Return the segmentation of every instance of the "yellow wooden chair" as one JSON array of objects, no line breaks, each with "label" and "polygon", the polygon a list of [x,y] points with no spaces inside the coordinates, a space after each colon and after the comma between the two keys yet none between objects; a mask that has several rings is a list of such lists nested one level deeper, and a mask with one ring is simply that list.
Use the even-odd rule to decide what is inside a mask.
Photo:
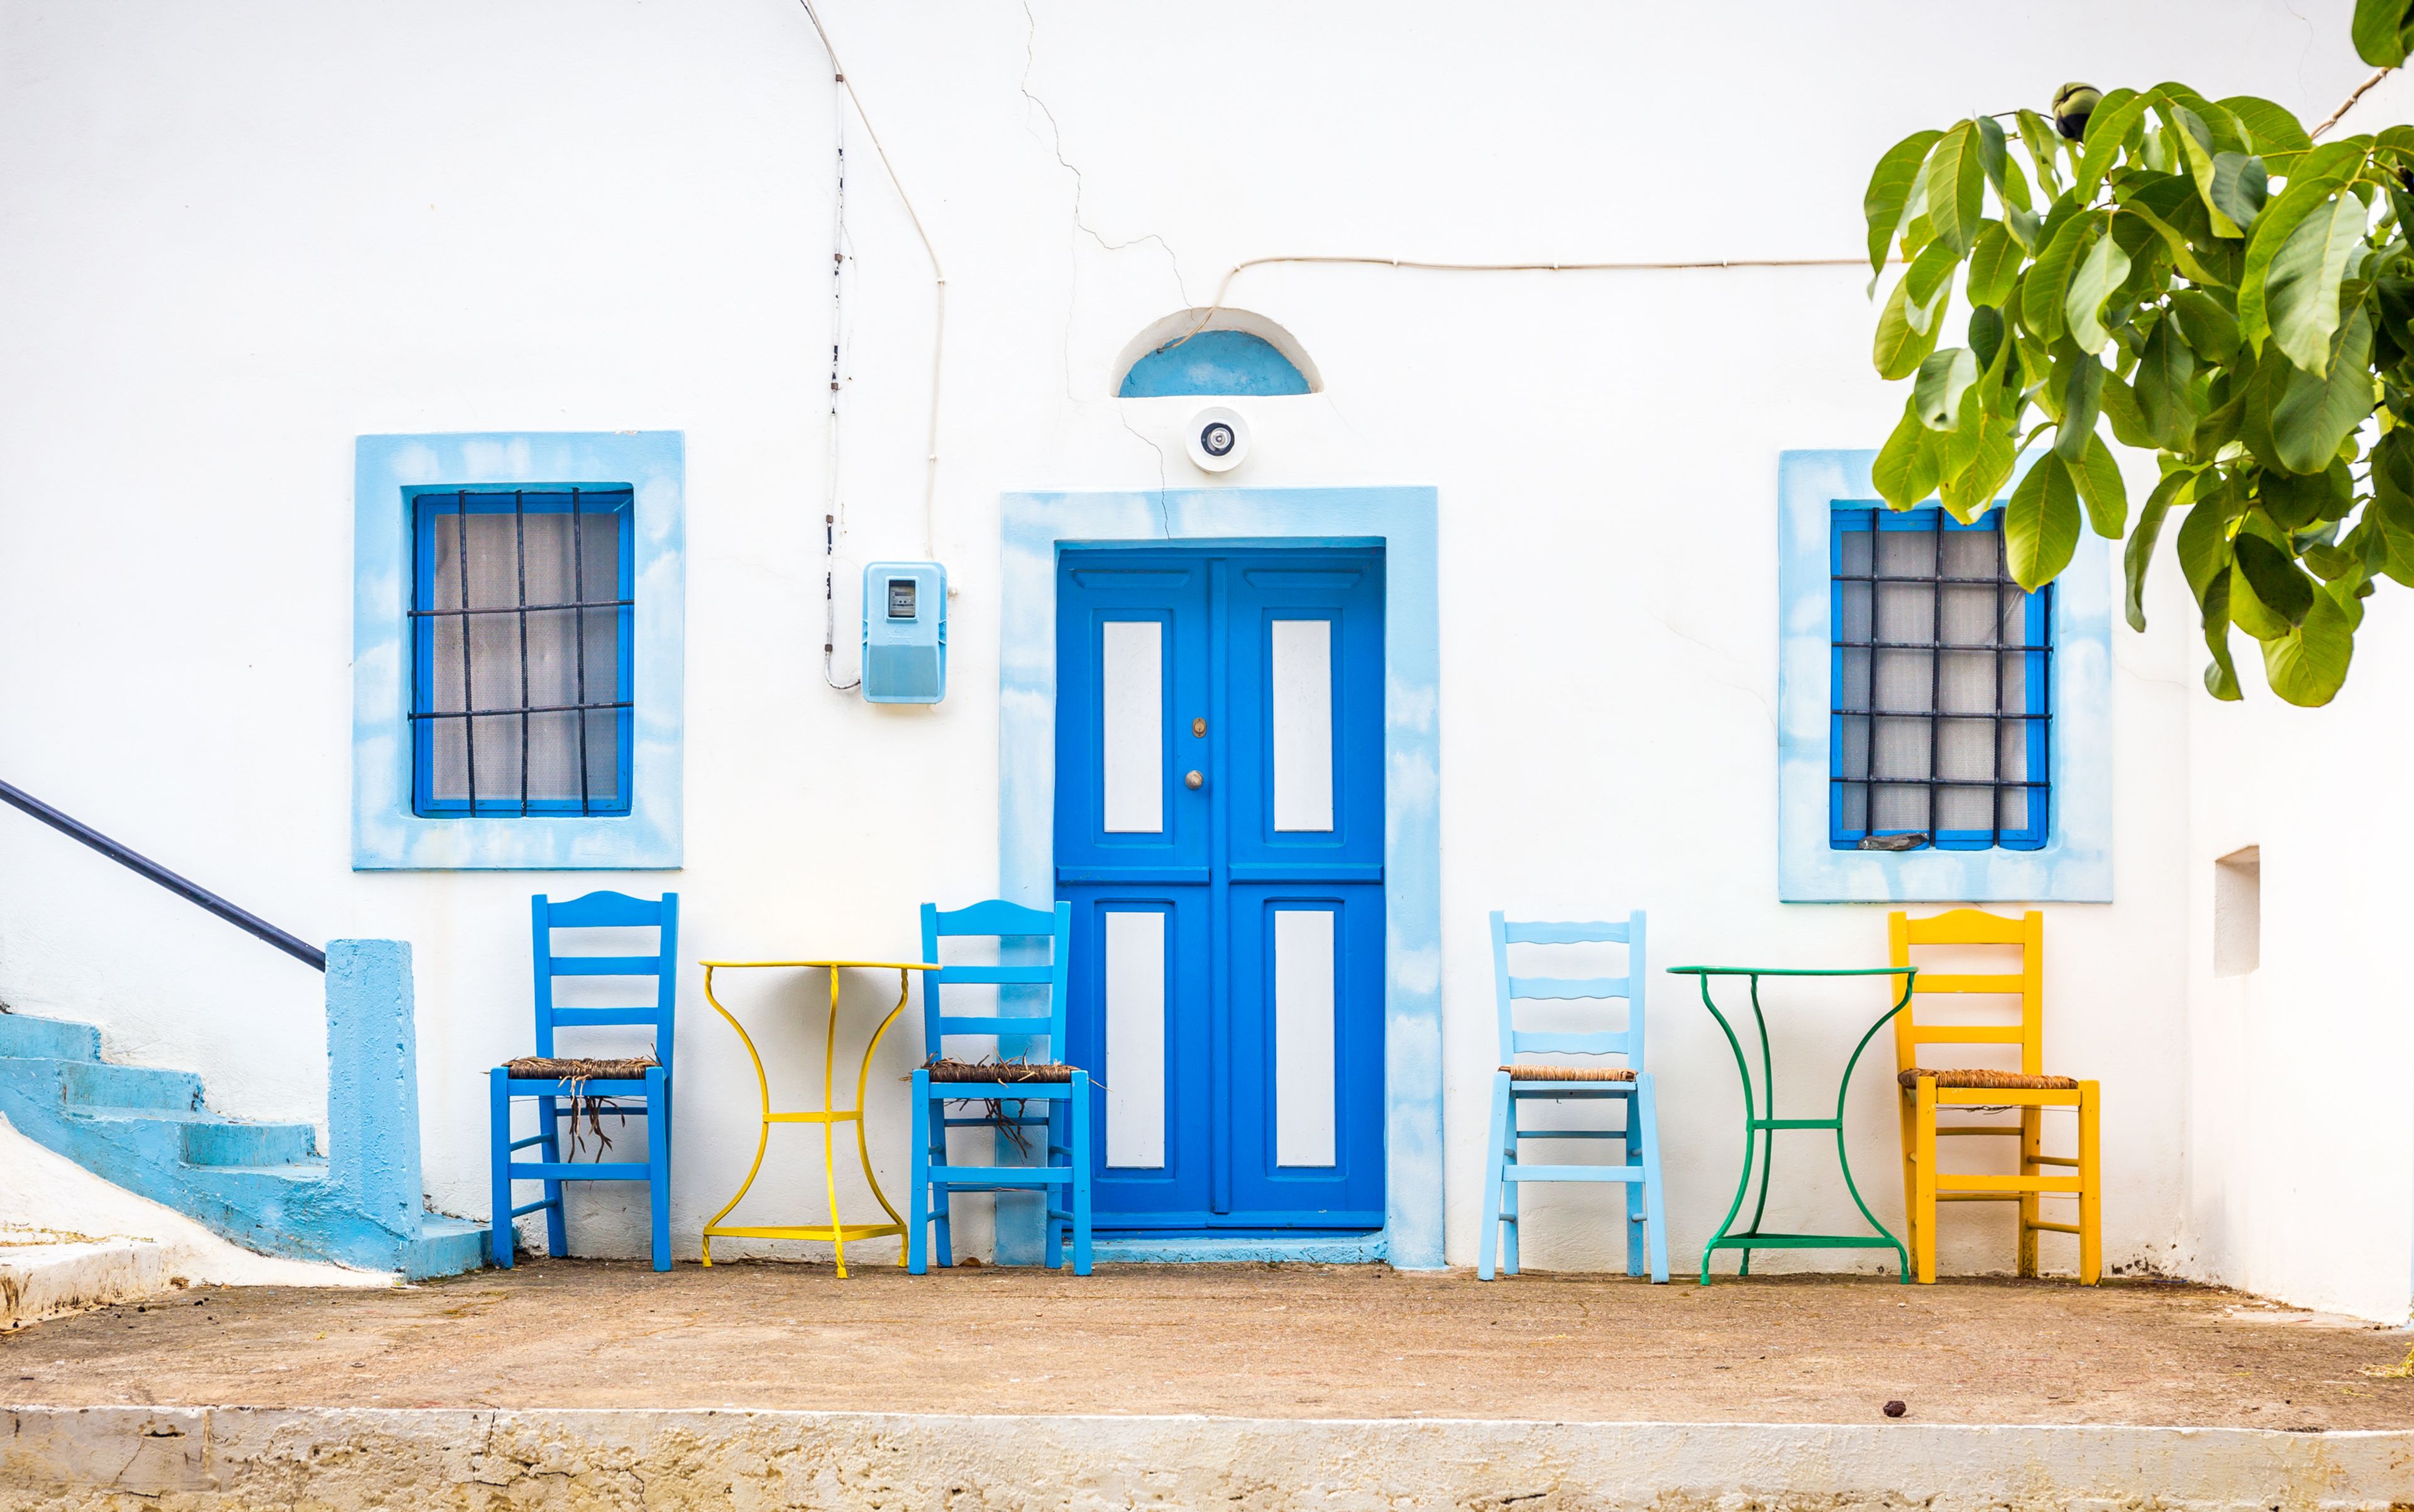
[{"label": "yellow wooden chair", "polygon": [[[2019,1217],[2018,1271],[2023,1277],[2037,1275],[2039,1232],[2072,1234],[2079,1239],[2079,1279],[2084,1285],[2098,1282],[2102,1260],[2098,1083],[2042,1074],[2043,915],[2033,909],[2017,921],[1965,907],[1917,921],[1900,911],[1889,914],[1890,965],[1912,967],[1915,947],[2015,945],[2022,948],[2018,974],[1960,974],[1919,968],[1914,998],[1895,1023],[1906,1206],[1916,1280],[1925,1284],[1936,1279],[1936,1210],[1941,1202],[2017,1201]],[[1939,1139],[1951,1136],[2018,1137],[2019,1156],[2018,1175],[1956,1174],[1939,1169]],[[2018,1025],[1921,1022],[1920,1008],[1955,994],[2018,995],[2021,1010]],[[1922,1047],[1937,1044],[2018,1046],[2019,1070],[1941,1069],[1923,1065]],[[2073,1108],[2079,1117],[2076,1159],[2041,1153],[2042,1113],[2049,1108]],[[1960,1122],[1939,1126],[1939,1111],[1956,1109],[2018,1110],[2018,1124]],[[2078,1198],[2077,1224],[2046,1221],[2039,1217],[2039,1197],[2048,1194]]]}]

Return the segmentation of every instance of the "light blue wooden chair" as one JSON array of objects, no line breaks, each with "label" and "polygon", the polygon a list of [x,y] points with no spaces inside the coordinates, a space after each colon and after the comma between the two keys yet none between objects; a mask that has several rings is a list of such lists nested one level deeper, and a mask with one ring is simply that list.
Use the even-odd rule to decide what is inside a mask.
[{"label": "light blue wooden chair", "polygon": [[[926,1061],[912,1079],[912,1188],[907,1230],[909,1272],[926,1274],[933,1225],[938,1265],[951,1266],[950,1198],[955,1192],[1037,1190],[1045,1201],[1045,1265],[1056,1269],[1069,1245],[1074,1273],[1088,1276],[1092,1268],[1093,1085],[1087,1071],[1056,1061],[1065,1046],[1072,906],[1060,901],[1051,912],[993,900],[947,913],[928,903],[921,909],[923,961],[937,964],[943,937],[984,936],[1021,944],[1044,940],[1050,949],[1045,963],[949,966],[923,976]],[[1040,1142],[1040,1160],[1030,1166],[949,1164],[947,1130],[977,1128]],[[1046,1048],[1007,1063],[948,1059],[944,1044],[949,1036],[1044,1037]],[[984,984],[999,988],[996,1015],[948,1014],[942,1006],[947,987]],[[1031,996],[1047,993],[1045,1012],[1032,1012]],[[949,1104],[978,1110],[949,1116]]]},{"label": "light blue wooden chair", "polygon": [[[1644,1273],[1647,1250],[1649,1275],[1655,1283],[1668,1279],[1655,1089],[1645,1060],[1646,915],[1638,909],[1625,922],[1509,922],[1498,910],[1490,915],[1501,1062],[1495,1074],[1478,1277],[1495,1279],[1497,1247],[1508,1275],[1519,1271],[1519,1187],[1527,1181],[1617,1182],[1626,1185],[1627,1269],[1631,1276]],[[1508,964],[1511,945],[1625,944],[1627,975],[1618,978],[1566,979],[1512,976]],[[1585,1032],[1532,1032],[1515,1028],[1513,1005],[1522,1000],[1600,1000],[1624,999],[1627,1009],[1623,1029]],[[1518,1108],[1532,1101],[1623,1103],[1623,1124],[1616,1129],[1544,1130],[1520,1128]],[[1528,1140],[1599,1140],[1617,1142],[1616,1164],[1552,1165],[1523,1162],[1519,1144]],[[1621,1056],[1623,1065],[1523,1064],[1517,1058],[1525,1053]]]},{"label": "light blue wooden chair", "polygon": [[[531,898],[537,1054],[493,1069],[490,1073],[492,1260],[499,1268],[513,1265],[514,1220],[531,1211],[545,1210],[548,1251],[556,1257],[569,1253],[562,1194],[564,1181],[636,1180],[649,1185],[652,1265],[657,1272],[672,1269],[669,1220],[672,1064],[675,1044],[678,894],[649,901],[603,890],[559,904],[541,894]],[[559,1122],[567,1100],[574,1149],[582,1102],[599,1138],[602,1118],[643,1117],[647,1154],[642,1160],[580,1161],[562,1159]],[[653,1055],[604,1060],[558,1056],[556,1028],[591,1025],[648,1025],[655,1032]],[[651,978],[654,1004],[642,1007],[558,1007],[553,999],[556,977]],[[561,955],[552,946],[554,929],[654,928],[658,941],[653,954],[631,956]],[[537,1101],[538,1132],[516,1140],[512,1137],[512,1102],[529,1099]],[[514,1207],[512,1183],[524,1178],[543,1181],[542,1200]],[[539,1161],[514,1160],[514,1151],[539,1145]],[[610,1099],[609,1107],[598,1107],[593,1099]]]}]

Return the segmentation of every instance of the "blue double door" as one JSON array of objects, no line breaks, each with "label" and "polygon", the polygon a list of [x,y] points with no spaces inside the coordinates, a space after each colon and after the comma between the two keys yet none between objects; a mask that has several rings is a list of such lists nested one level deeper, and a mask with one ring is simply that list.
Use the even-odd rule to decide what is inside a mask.
[{"label": "blue double door", "polygon": [[1097,1231],[1157,1237],[1368,1233],[1384,1225],[1383,561],[1379,549],[1205,547],[1065,549],[1059,561],[1055,859],[1057,897],[1073,905],[1070,1054],[1105,1085],[1093,1179]]}]

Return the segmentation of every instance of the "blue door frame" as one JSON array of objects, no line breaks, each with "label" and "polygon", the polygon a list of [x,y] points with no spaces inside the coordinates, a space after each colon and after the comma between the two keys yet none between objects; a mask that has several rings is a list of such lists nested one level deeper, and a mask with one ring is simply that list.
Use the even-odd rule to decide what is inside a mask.
[{"label": "blue door frame", "polygon": [[[1383,561],[1381,550],[1200,546],[1156,550],[1065,550],[1058,564],[1056,896],[1073,906],[1072,1055],[1110,1089],[1144,1073],[1111,1062],[1106,1037],[1107,919],[1119,912],[1164,917],[1163,1141],[1161,1163],[1116,1165],[1112,1136],[1094,1146],[1096,1226],[1102,1235],[1256,1236],[1366,1235],[1384,1226]],[[1283,1161],[1277,1145],[1276,922],[1288,912],[1329,915],[1334,968],[1331,1162]],[[1160,626],[1158,828],[1147,833],[1105,829],[1102,649],[1107,626],[1119,621]],[[1274,818],[1274,646],[1275,621],[1329,624],[1332,827],[1278,829]]]},{"label": "blue door frame", "polygon": [[[1388,1262],[1402,1268],[1438,1268],[1445,1263],[1443,1125],[1440,1024],[1438,576],[1438,493],[1427,486],[1327,487],[1228,487],[1007,493],[1001,502],[999,613],[999,894],[1036,907],[1053,899],[1057,679],[1055,591],[1060,553],[1106,546],[1149,550],[1170,545],[1382,546],[1385,560],[1384,840],[1385,1152],[1388,1168],[1382,1232],[1371,1237],[1101,1239],[1099,1260]],[[1006,1265],[1037,1265],[1043,1249],[1036,1207],[1010,1195],[998,1198],[996,1258]]]}]

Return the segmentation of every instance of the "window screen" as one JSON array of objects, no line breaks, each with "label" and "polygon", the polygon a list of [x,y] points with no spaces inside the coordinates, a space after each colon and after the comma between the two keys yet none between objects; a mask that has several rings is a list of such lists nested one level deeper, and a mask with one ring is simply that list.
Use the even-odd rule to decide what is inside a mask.
[{"label": "window screen", "polygon": [[612,816],[631,813],[633,570],[633,492],[627,486],[559,486],[525,489],[419,491],[413,499],[414,560],[412,711],[414,812],[424,816]]},{"label": "window screen", "polygon": [[2035,849],[2047,841],[2050,802],[2051,585],[2034,594],[2022,591],[2007,572],[2000,507],[1967,527],[1935,506],[1902,512],[1858,504],[1837,507],[1832,516],[1831,845],[1839,849]]}]

